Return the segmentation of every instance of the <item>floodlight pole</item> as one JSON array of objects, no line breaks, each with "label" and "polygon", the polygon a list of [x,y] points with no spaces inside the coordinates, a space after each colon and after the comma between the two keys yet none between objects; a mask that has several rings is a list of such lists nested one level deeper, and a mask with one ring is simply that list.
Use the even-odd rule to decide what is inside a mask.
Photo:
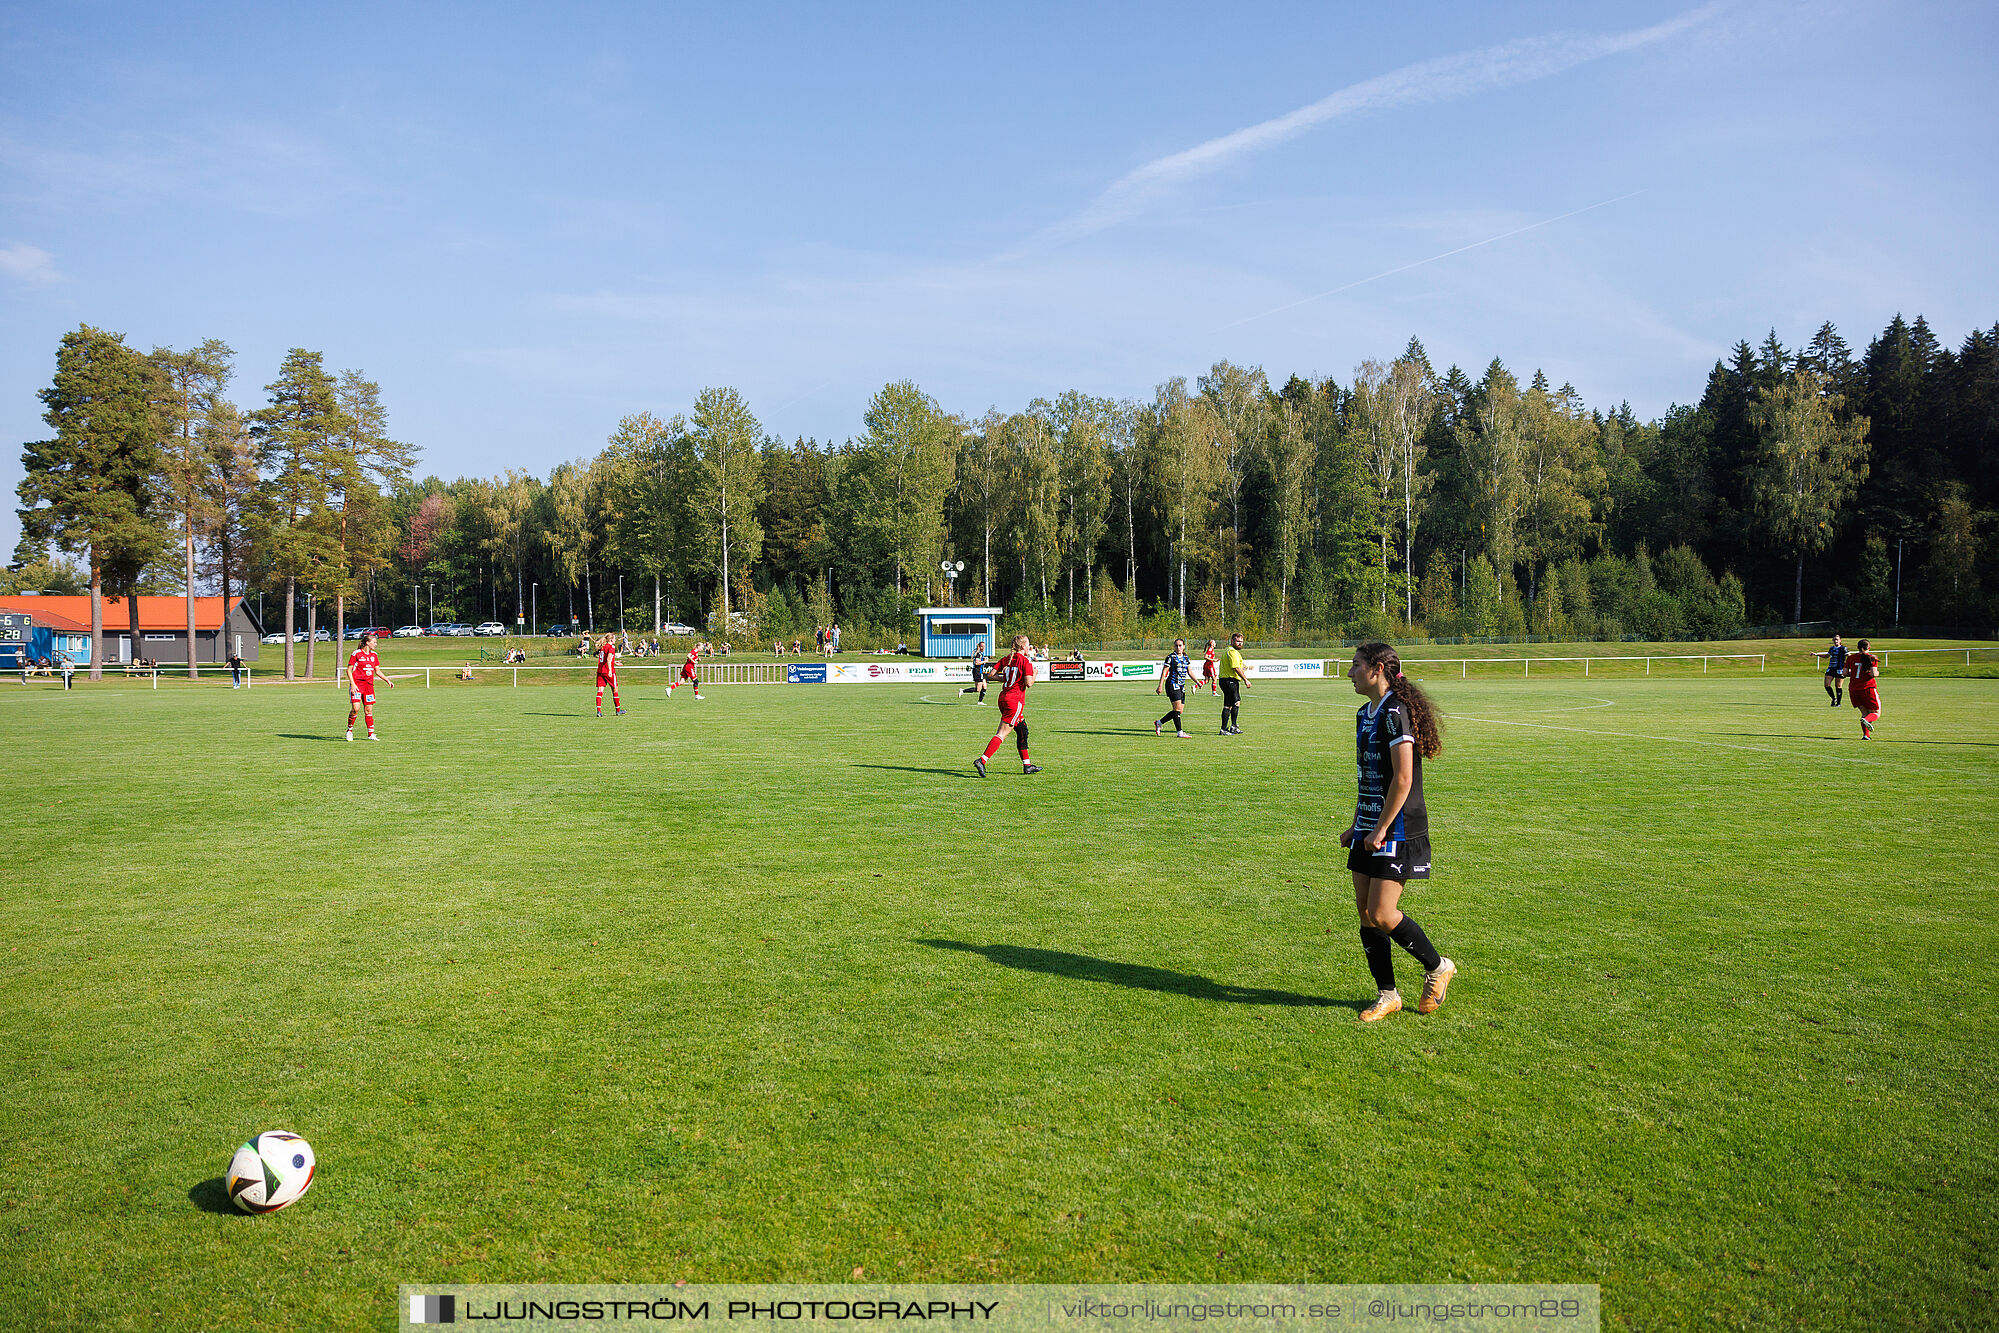
[{"label": "floodlight pole", "polygon": [[531,584],[531,602],[530,633],[535,632],[538,625],[538,582]]}]

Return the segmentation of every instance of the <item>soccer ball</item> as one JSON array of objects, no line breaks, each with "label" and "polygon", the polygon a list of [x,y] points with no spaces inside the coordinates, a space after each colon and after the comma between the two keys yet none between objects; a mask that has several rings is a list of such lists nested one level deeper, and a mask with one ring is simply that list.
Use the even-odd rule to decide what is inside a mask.
[{"label": "soccer ball", "polygon": [[237,1149],[231,1161],[226,1181],[227,1194],[238,1209],[255,1214],[274,1212],[296,1201],[309,1190],[317,1167],[313,1150],[302,1137],[285,1131],[266,1131],[257,1135]]}]

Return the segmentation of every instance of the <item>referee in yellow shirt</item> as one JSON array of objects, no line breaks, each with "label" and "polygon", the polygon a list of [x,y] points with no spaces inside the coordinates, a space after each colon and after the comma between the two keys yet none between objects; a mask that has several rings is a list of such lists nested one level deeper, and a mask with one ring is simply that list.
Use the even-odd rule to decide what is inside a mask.
[{"label": "referee in yellow shirt", "polygon": [[1244,645],[1242,633],[1231,635],[1230,644],[1221,654],[1219,675],[1223,701],[1220,735],[1240,735],[1239,719],[1241,691],[1250,686],[1241,651]]}]

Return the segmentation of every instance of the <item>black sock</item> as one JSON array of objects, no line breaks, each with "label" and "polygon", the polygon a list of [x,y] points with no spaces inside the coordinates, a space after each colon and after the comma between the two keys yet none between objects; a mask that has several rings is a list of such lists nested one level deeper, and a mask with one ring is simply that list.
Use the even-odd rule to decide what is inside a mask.
[{"label": "black sock", "polygon": [[1174,723],[1177,731],[1179,729],[1177,716],[1174,712],[1170,711],[1159,719],[1159,725],[1163,726],[1168,723]]},{"label": "black sock", "polygon": [[1434,970],[1441,963],[1440,955],[1417,922],[1405,913],[1401,921],[1389,934],[1391,938],[1414,956],[1426,971]]},{"label": "black sock", "polygon": [[1363,926],[1359,932],[1370,971],[1379,990],[1395,990],[1393,958],[1389,933],[1376,928]]}]

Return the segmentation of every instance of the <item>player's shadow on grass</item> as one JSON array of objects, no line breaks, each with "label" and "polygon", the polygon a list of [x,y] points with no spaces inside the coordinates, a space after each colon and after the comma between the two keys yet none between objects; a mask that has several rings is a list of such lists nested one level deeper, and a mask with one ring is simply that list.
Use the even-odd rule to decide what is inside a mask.
[{"label": "player's shadow on grass", "polygon": [[218,1176],[199,1182],[188,1191],[187,1198],[200,1209],[210,1213],[235,1216],[242,1214],[229,1201],[224,1178]]},{"label": "player's shadow on grass", "polygon": [[959,941],[920,938],[916,942],[932,948],[978,954],[1001,966],[1051,975],[1151,991],[1216,1002],[1297,1007],[1346,1008],[1359,1012],[1367,1006],[1365,1001],[1340,1000],[1269,989],[1231,985],[1200,976],[1053,950],[1006,945],[979,946]]},{"label": "player's shadow on grass", "polygon": [[854,764],[853,767],[951,777],[952,778],[977,780],[977,774],[969,770],[961,770],[932,767],[922,767],[880,764]]},{"label": "player's shadow on grass", "polygon": [[305,741],[315,741],[336,742],[341,740],[341,736],[318,734],[290,733],[277,733],[278,738]]}]

